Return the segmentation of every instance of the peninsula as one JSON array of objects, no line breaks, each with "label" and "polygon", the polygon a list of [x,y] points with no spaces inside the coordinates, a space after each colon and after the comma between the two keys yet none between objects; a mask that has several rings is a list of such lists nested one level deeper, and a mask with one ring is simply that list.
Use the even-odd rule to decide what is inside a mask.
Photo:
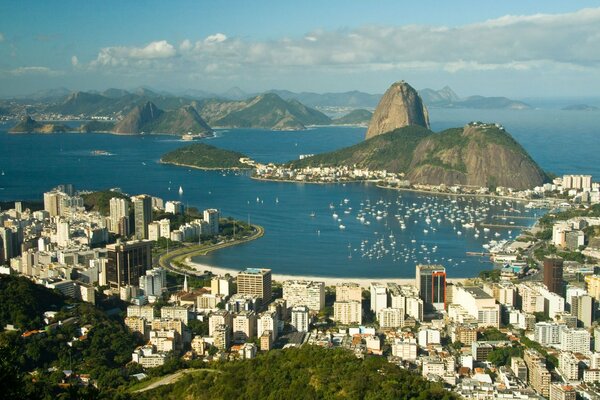
[{"label": "peninsula", "polygon": [[26,116],[16,125],[9,130],[9,133],[40,133],[44,134],[57,133],[62,133],[66,132],[70,129],[64,125],[60,124],[52,123],[41,123],[36,121],[29,116]]}]

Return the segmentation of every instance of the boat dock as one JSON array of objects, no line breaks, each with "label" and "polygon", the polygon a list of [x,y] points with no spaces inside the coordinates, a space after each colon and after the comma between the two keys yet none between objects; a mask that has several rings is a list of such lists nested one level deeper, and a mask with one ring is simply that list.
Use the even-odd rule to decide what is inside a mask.
[{"label": "boat dock", "polygon": [[482,223],[481,226],[485,228],[493,228],[520,229],[528,229],[531,227],[527,226],[518,225],[506,224],[494,224]]},{"label": "boat dock", "polygon": [[501,219],[538,219],[538,217],[532,216],[528,216],[508,215],[493,215],[492,218]]}]

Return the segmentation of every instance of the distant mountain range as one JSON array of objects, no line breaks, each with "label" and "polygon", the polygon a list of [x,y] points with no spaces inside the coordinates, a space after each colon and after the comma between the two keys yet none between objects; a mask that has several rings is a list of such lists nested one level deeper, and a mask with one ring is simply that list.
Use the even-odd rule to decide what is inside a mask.
[{"label": "distant mountain range", "polygon": [[[361,108],[374,109],[378,104],[382,94],[372,94],[356,91],[332,93],[296,92],[285,90],[272,90],[262,93],[247,93],[238,87],[234,87],[222,93],[191,89],[173,93],[141,87],[130,91],[122,89],[108,89],[102,92],[94,91],[82,91],[72,92],[65,88],[39,91],[26,96],[21,96],[17,98],[20,102],[27,101],[47,103],[49,107],[44,111],[55,112],[68,111],[69,114],[85,114],[104,115],[121,111],[125,113],[131,110],[135,105],[148,101],[152,101],[159,107],[165,109],[177,108],[195,101],[216,100],[245,101],[263,94],[270,93],[275,94],[286,101],[295,100],[309,107],[321,109],[333,108],[350,109],[357,109]],[[526,103],[502,97],[471,96],[464,98],[459,97],[449,86],[437,90],[426,88],[418,91],[426,106],[431,107],[449,108],[504,109],[525,109],[531,107]]]}]

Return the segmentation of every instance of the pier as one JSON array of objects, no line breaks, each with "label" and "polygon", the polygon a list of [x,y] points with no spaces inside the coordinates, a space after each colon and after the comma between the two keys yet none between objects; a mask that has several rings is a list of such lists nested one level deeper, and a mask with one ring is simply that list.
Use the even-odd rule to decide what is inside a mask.
[{"label": "pier", "polygon": [[492,218],[501,219],[505,219],[503,218],[510,219],[538,219],[538,217],[534,216],[527,216],[509,215],[493,215]]},{"label": "pier", "polygon": [[490,256],[491,254],[492,253],[479,252],[475,252],[467,251],[466,254],[468,256]]},{"label": "pier", "polygon": [[481,227],[488,228],[493,228],[520,229],[528,229],[531,227],[527,226],[518,225],[506,224],[491,224],[483,223],[482,222]]}]

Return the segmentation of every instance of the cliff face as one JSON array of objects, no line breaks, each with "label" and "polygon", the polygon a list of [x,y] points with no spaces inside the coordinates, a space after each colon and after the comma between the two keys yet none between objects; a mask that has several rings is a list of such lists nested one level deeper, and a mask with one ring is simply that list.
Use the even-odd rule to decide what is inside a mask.
[{"label": "cliff face", "polygon": [[162,115],[163,111],[159,109],[153,102],[146,102],[145,104],[137,106],[129,113],[120,122],[115,125],[113,132],[121,134],[136,134],[144,131],[144,126],[155,121]]},{"label": "cliff face", "polygon": [[404,81],[400,81],[393,84],[386,92],[381,99],[371,119],[366,135],[366,139],[403,127],[413,125],[418,125],[429,129],[429,123],[428,112],[416,90]]},{"label": "cliff face", "polygon": [[438,185],[442,184],[451,185],[455,184],[492,187],[497,186],[503,186],[518,189],[526,189],[541,185],[546,180],[546,175],[519,144],[499,126],[488,124],[470,124],[461,129],[453,129],[429,136],[422,140],[414,151],[411,163],[406,177],[412,182]]}]

